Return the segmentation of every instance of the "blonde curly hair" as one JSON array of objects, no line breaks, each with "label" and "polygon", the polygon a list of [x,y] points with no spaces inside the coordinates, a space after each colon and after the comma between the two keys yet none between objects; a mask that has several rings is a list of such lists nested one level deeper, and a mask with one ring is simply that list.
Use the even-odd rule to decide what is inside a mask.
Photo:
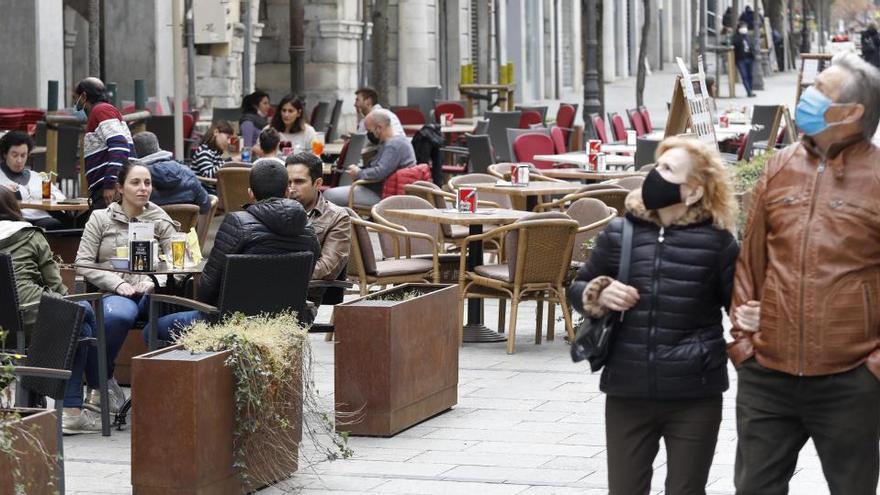
[{"label": "blonde curly hair", "polygon": [[691,158],[692,167],[689,176],[689,182],[702,186],[704,190],[703,197],[695,204],[702,207],[712,215],[714,225],[720,229],[734,231],[738,212],[738,205],[735,198],[730,175],[719,154],[717,149],[697,139],[677,137],[670,137],[661,142],[656,151],[655,157],[658,158],[666,152],[672,149],[681,149],[687,152]]}]

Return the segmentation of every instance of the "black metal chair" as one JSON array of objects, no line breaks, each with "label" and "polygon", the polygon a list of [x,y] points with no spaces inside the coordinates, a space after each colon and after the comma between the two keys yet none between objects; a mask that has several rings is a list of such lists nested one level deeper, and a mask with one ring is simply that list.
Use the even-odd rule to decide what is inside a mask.
[{"label": "black metal chair", "polygon": [[636,151],[635,151],[633,168],[636,170],[640,169],[644,165],[650,164],[655,162],[655,153],[661,141],[641,138],[637,138]]},{"label": "black metal chair", "polygon": [[18,384],[31,395],[52,398],[57,417],[57,428],[56,432],[58,453],[59,493],[64,493],[64,465],[62,424],[63,404],[67,382],[71,375],[76,347],[80,341],[79,335],[85,311],[81,306],[72,302],[44,294],[39,303],[41,307],[27,355],[22,357],[25,366],[14,366],[14,373],[20,377]]},{"label": "black metal chair", "polygon": [[341,99],[337,99],[332,110],[330,120],[326,128],[325,143],[333,143],[339,136],[339,120],[341,115],[343,100]]},{"label": "black metal chair", "polygon": [[517,111],[513,112],[486,112],[485,115],[489,122],[486,132],[489,136],[498,162],[510,162],[512,159],[512,148],[508,138],[507,129],[519,129],[519,123],[522,112]]},{"label": "black metal chair", "polygon": [[319,101],[315,108],[312,111],[309,122],[316,131],[320,131],[326,127],[330,103],[326,101]]}]

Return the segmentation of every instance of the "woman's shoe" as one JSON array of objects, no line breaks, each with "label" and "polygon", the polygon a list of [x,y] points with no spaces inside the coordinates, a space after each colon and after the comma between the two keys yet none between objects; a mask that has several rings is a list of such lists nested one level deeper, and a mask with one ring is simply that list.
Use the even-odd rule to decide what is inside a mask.
[{"label": "woman's shoe", "polygon": [[89,409],[82,409],[79,415],[69,414],[65,411],[62,415],[62,430],[63,434],[68,435],[87,433],[97,433],[101,431],[101,427],[100,420]]},{"label": "woman's shoe", "polygon": [[[110,406],[108,411],[112,414],[116,414],[120,410],[126,399],[123,391],[115,379],[108,379],[108,392]],[[86,399],[84,403],[84,407],[95,412],[100,412],[100,389],[88,389]]]}]

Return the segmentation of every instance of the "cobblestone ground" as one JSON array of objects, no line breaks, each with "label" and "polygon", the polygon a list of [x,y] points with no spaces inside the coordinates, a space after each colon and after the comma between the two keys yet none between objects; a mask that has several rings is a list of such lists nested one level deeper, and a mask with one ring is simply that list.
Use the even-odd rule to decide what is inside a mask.
[{"label": "cobblestone ground", "polygon": [[[517,354],[506,356],[504,344],[467,344],[461,349],[458,406],[391,438],[352,438],[349,443],[355,453],[353,460],[312,463],[303,458],[302,467],[289,481],[261,492],[269,494],[281,493],[496,494],[502,495],[599,494],[607,492],[604,426],[604,397],[598,390],[599,375],[589,375],[584,365],[572,365],[562,338],[562,325],[558,323],[556,341],[534,346],[534,304],[525,304],[518,321]],[[96,434],[65,438],[68,493],[130,493],[130,431],[126,430],[106,439]],[[737,381],[732,371],[731,389],[725,394],[723,421],[708,485],[710,494],[733,494],[733,468],[736,440],[734,399]],[[816,452],[809,443],[801,454],[791,486],[791,494],[816,495],[828,493]],[[720,99],[720,109],[728,105],[794,103],[794,72],[766,79],[767,91],[758,92],[758,98]],[[317,337],[313,339],[316,382],[328,407],[332,407],[333,371],[332,345]],[[674,71],[656,72],[649,78],[645,99],[655,122],[665,121],[665,101],[670,97]],[[634,80],[630,79],[607,86],[608,111],[622,111],[634,101]],[[655,463],[653,494],[663,493],[665,454],[662,446]],[[487,322],[496,321],[496,308],[490,301],[486,309]],[[177,462],[173,452],[169,452],[168,463]],[[577,94],[564,101],[579,101]]]}]

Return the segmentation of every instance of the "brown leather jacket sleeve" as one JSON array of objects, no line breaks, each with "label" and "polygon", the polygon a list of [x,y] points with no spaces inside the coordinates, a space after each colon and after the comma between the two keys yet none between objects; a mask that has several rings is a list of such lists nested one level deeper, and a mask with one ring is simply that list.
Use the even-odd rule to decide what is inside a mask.
[{"label": "brown leather jacket sleeve", "polygon": [[778,154],[769,160],[760,179],[753,190],[750,209],[735,272],[733,297],[731,307],[733,311],[733,326],[731,333],[735,340],[728,345],[728,354],[734,365],[738,367],[741,363],[754,355],[754,349],[751,338],[751,334],[738,328],[736,324],[735,309],[751,300],[760,301],[767,264],[766,236],[767,232],[765,202],[769,170],[773,170],[781,155]]},{"label": "brown leather jacket sleeve", "polygon": [[335,216],[333,223],[329,225],[321,247],[321,257],[317,260],[312,277],[315,280],[335,280],[347,264],[350,250],[350,217],[343,212]]}]

